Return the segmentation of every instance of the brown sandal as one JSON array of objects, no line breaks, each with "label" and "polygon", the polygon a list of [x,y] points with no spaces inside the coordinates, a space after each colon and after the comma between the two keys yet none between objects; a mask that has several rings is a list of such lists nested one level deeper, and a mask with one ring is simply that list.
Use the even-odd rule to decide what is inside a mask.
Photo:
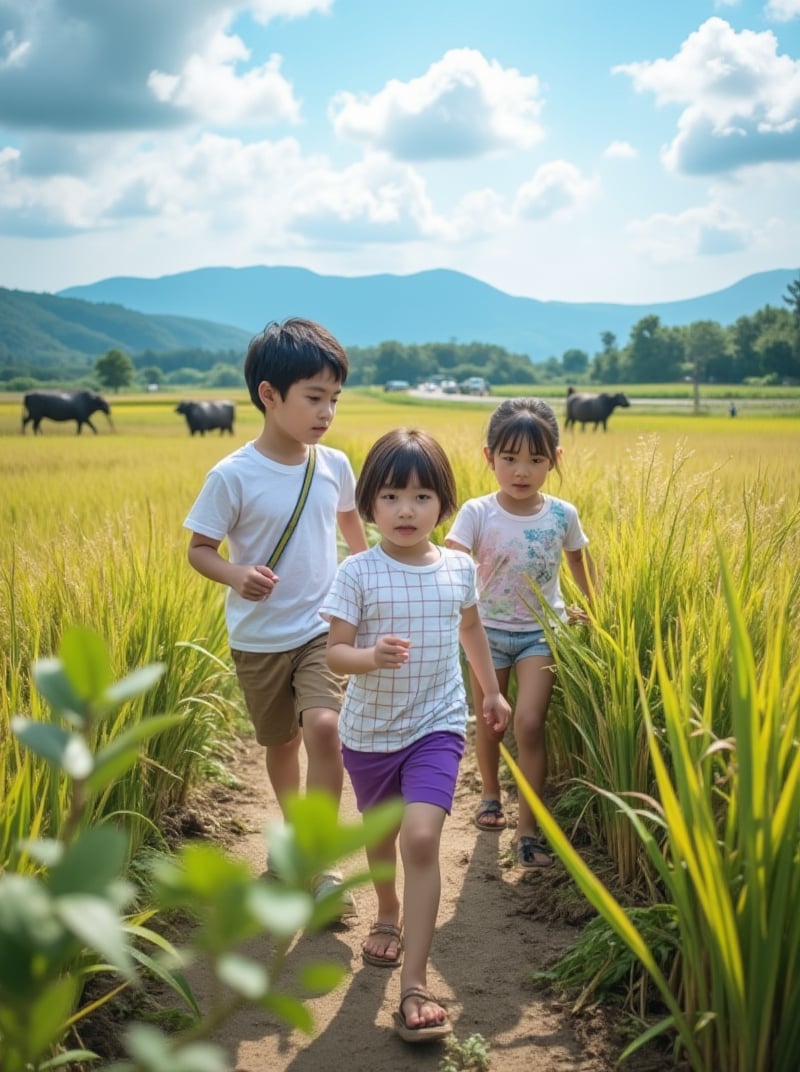
[{"label": "brown sandal", "polygon": [[417,1027],[411,1027],[407,1024],[403,1010],[405,1002],[411,998],[416,998],[424,1003],[427,1002],[442,1005],[431,993],[424,989],[412,986],[401,993],[398,1011],[394,1015],[395,1031],[404,1041],[412,1043],[420,1043],[440,1040],[449,1036],[454,1031],[448,1016],[443,1022],[429,1024]]},{"label": "brown sandal", "polygon": [[399,966],[402,961],[402,932],[401,927],[376,921],[372,926],[367,937],[382,935],[388,935],[397,942],[397,955],[393,958],[372,953],[365,950],[363,942],[361,951],[363,961],[368,964],[379,967],[392,968]]}]

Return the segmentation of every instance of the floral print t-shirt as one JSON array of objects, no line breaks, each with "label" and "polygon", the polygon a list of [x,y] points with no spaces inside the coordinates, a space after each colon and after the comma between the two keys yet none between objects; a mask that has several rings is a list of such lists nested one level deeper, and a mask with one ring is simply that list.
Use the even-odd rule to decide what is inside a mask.
[{"label": "floral print t-shirt", "polygon": [[582,529],[576,508],[571,503],[543,494],[543,506],[533,515],[521,516],[509,513],[500,506],[495,493],[464,502],[446,538],[470,550],[477,563],[479,610],[483,626],[519,632],[540,628],[535,614],[546,616],[537,589],[558,620],[566,621],[567,617],[559,580],[562,552],[583,549],[589,541]]}]

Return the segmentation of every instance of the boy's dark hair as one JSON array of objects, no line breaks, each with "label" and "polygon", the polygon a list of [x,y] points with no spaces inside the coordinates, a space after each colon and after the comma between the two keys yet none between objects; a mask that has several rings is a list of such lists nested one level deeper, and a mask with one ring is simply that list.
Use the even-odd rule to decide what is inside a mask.
[{"label": "boy's dark hair", "polygon": [[559,430],[557,418],[549,404],[538,398],[519,397],[506,400],[499,405],[490,419],[487,434],[487,447],[491,454],[518,453],[525,443],[532,454],[546,456],[559,474]]},{"label": "boy's dark hair", "polygon": [[369,450],[357,482],[356,491],[356,506],[361,517],[368,522],[374,521],[373,508],[379,492],[385,487],[400,489],[407,487],[412,477],[416,477],[420,485],[435,492],[440,501],[439,524],[454,513],[457,505],[457,496],[455,476],[445,451],[433,437],[423,431],[400,428],[384,434]]},{"label": "boy's dark hair", "polygon": [[281,322],[272,321],[250,341],[244,364],[244,374],[251,400],[263,414],[265,407],[258,394],[259,384],[267,380],[284,400],[291,385],[299,380],[311,378],[326,369],[343,385],[350,369],[345,349],[329,331],[316,322],[293,316]]}]

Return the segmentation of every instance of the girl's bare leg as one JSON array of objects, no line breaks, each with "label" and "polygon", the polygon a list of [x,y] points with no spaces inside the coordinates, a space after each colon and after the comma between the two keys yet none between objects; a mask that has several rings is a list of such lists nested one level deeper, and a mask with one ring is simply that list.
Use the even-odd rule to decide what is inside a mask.
[{"label": "girl's bare leg", "polygon": [[[376,881],[374,885],[378,903],[376,922],[400,927],[400,903],[397,896],[395,879]],[[367,936],[362,947],[365,952],[375,957],[396,960],[399,955],[399,940],[386,931]],[[379,864],[396,867],[397,854],[396,849],[397,831],[382,842],[367,849],[367,857],[371,868]]]},{"label": "girl's bare leg", "polygon": [[[476,755],[482,786],[481,797],[485,800],[502,800],[499,779],[499,742],[489,735],[488,728],[481,715],[483,699],[483,694],[479,684],[470,669],[470,683],[473,706],[476,718]],[[498,682],[503,695],[507,697],[510,673],[510,669],[497,670]],[[492,818],[488,815],[484,820],[484,825],[492,825]],[[498,825],[505,825],[505,819],[498,816]]]},{"label": "girl's bare leg", "polygon": [[[547,760],[545,742],[545,729],[546,717],[555,681],[552,658],[548,656],[531,656],[519,661],[516,666],[517,684],[517,696],[513,717],[514,733],[517,746],[519,767],[526,780],[539,796],[543,792],[547,774]],[[520,793],[517,836],[536,836],[537,823],[527,803]]]},{"label": "girl's bare leg", "polygon": [[[404,957],[401,973],[401,994],[411,988],[427,989],[427,967],[434,935],[440,897],[440,875],[439,854],[441,835],[446,813],[443,809],[435,805],[423,803],[412,803],[406,806],[400,831],[399,842],[404,871],[403,913],[404,917]],[[447,1016],[446,1010],[435,1001],[426,1001],[417,997],[404,1001],[403,1010],[407,1026],[412,1028],[445,1022]]]}]

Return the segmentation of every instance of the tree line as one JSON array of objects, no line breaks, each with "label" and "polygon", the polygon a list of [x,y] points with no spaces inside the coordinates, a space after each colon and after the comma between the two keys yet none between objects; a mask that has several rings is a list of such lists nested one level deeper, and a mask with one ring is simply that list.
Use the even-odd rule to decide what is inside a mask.
[{"label": "tree line", "polygon": [[[768,306],[727,326],[705,319],[683,326],[665,326],[656,315],[645,315],[632,327],[628,341],[621,346],[613,332],[602,332],[599,349],[592,355],[574,347],[534,365],[527,355],[511,353],[502,347],[486,343],[433,342],[422,344],[405,344],[389,340],[372,347],[348,347],[351,385],[379,385],[398,378],[417,384],[439,375],[460,381],[480,375],[496,386],[578,380],[604,385],[627,383],[666,383],[683,379],[730,384],[800,382],[800,276],[788,285],[783,307]],[[115,348],[81,369],[73,365],[29,368],[21,360],[6,356],[0,360],[0,389],[21,390],[45,384],[99,386],[115,390],[136,386],[161,385],[236,387],[244,385],[242,372],[243,354],[190,349],[168,352],[148,351],[132,357]]]}]

